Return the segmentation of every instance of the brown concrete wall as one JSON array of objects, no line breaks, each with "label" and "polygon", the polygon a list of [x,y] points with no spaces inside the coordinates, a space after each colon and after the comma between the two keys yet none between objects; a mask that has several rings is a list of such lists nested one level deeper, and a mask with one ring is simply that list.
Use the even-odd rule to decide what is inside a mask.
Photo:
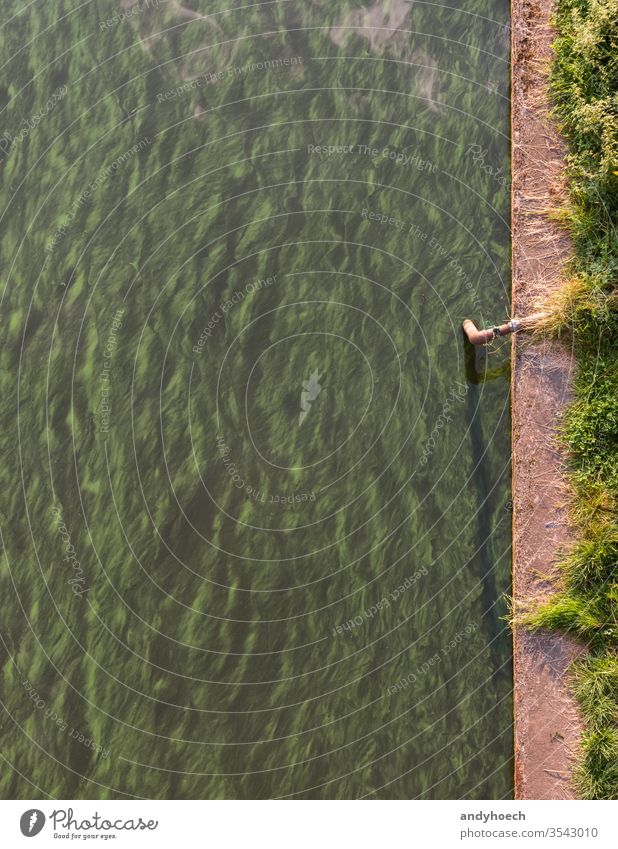
[{"label": "brown concrete wall", "polygon": [[[547,218],[546,210],[557,205],[564,192],[562,176],[563,144],[549,120],[546,87],[553,35],[549,21],[553,0],[512,0],[512,209],[513,315],[524,316],[534,311],[534,299],[542,292],[560,285],[561,271],[570,248],[565,234]],[[574,364],[568,345],[530,339],[524,334],[514,338],[512,370],[513,452],[513,586],[515,610],[548,596],[552,591],[559,549],[571,539],[566,516],[567,493],[563,473],[564,458],[555,446],[556,427],[569,397],[569,384]],[[549,799],[574,798],[575,792],[570,775],[581,732],[579,714],[569,690],[566,669],[580,647],[560,634],[534,634],[516,626],[514,634],[515,716],[515,794],[518,799]]]}]

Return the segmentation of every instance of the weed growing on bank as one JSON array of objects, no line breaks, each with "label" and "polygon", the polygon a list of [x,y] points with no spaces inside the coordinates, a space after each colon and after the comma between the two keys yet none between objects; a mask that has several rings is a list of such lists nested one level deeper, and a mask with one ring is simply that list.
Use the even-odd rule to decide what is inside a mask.
[{"label": "weed growing on bank", "polygon": [[554,21],[558,34],[550,77],[550,90],[560,128],[570,147],[566,165],[569,199],[558,216],[572,236],[574,251],[566,283],[540,306],[548,315],[542,329],[573,340],[578,364],[573,401],[566,414],[560,437],[569,452],[573,492],[572,518],[578,530],[578,541],[562,562],[564,580],[560,592],[526,620],[530,626],[566,630],[587,642],[589,653],[573,665],[574,687],[586,725],[576,777],[582,798],[618,799],[618,398],[618,0],[556,0]]}]

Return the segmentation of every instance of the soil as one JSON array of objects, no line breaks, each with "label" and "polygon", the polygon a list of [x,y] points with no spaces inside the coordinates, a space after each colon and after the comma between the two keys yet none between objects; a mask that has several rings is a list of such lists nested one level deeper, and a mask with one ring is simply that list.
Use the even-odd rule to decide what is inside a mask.
[{"label": "soil", "polygon": [[[556,429],[570,396],[569,387],[575,363],[568,345],[516,336],[513,347],[512,391],[513,433],[513,586],[515,611],[525,609],[555,592],[558,556],[574,537],[567,521],[568,492],[564,476],[564,457],[555,442]],[[546,214],[558,206],[565,192],[563,173],[564,144],[549,119],[546,83],[554,33],[549,22],[553,0],[512,0],[512,140],[513,314],[520,317],[534,312],[537,296],[560,285],[563,266],[570,253],[568,237]],[[565,635],[531,632],[516,626],[514,635],[515,739],[515,796],[519,799],[575,799],[572,770],[582,730],[581,720],[569,686],[568,666],[583,648]]]}]

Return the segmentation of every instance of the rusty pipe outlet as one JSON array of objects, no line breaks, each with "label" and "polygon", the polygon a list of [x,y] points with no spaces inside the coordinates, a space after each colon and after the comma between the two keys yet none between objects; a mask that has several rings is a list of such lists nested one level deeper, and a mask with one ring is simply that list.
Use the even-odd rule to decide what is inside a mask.
[{"label": "rusty pipe outlet", "polygon": [[463,323],[463,329],[469,341],[474,345],[483,345],[487,344],[496,338],[508,335],[523,330],[527,330],[534,329],[538,330],[543,328],[544,321],[549,315],[544,312],[539,312],[520,319],[514,318],[509,321],[489,329],[478,329],[472,320],[466,319]]},{"label": "rusty pipe outlet", "polygon": [[466,319],[463,323],[463,329],[469,341],[474,345],[483,345],[487,344],[496,338],[508,335],[522,329],[522,322],[516,318],[499,325],[486,329],[478,329],[472,320]]}]

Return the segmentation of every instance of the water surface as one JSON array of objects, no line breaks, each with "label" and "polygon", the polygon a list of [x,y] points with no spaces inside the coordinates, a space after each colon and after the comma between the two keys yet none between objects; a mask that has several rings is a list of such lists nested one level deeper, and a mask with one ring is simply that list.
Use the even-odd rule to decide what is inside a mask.
[{"label": "water surface", "polygon": [[482,380],[483,369],[505,363],[509,350],[499,348],[467,370],[460,328],[464,316],[492,322],[509,314],[508,2],[469,0],[455,7],[422,1],[206,3],[55,3],[4,3],[3,28],[1,265],[2,269],[3,603],[3,796],[227,798],[508,798],[512,793],[511,646],[502,598],[510,587],[509,379]]}]

